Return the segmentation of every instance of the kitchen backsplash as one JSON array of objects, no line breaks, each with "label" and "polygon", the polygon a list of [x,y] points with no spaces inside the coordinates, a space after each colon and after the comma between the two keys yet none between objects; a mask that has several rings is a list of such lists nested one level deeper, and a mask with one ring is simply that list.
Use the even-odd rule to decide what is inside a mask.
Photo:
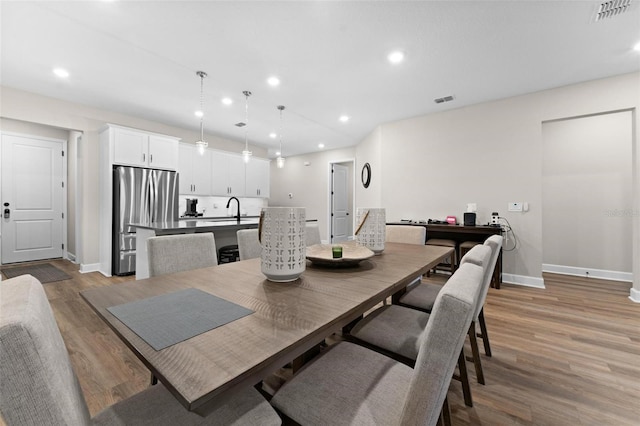
[{"label": "kitchen backsplash", "polygon": [[[228,210],[226,207],[229,197],[220,197],[206,196],[195,197],[193,196],[179,195],[179,214],[182,218],[186,210],[186,199],[198,198],[197,209],[197,213],[203,213],[203,217],[215,217],[234,216],[237,212],[237,203],[233,201]],[[258,216],[262,208],[268,206],[268,199],[258,198],[239,198],[240,202],[240,210],[241,215],[252,216]]]}]

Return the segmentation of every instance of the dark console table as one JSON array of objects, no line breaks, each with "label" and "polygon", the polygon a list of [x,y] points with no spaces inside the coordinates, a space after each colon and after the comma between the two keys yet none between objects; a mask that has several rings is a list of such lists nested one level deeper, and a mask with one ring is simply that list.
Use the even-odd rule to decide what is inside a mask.
[{"label": "dark console table", "polygon": [[[470,241],[484,242],[490,235],[502,235],[502,228],[498,226],[488,226],[484,225],[470,226],[443,224],[436,224],[409,222],[391,222],[387,225],[403,225],[422,226],[426,228],[426,240],[434,238],[443,239],[447,239],[456,241],[456,250],[459,256],[459,248],[461,242]],[[494,274],[491,285],[498,289],[500,288],[502,271],[502,250],[501,250],[494,270]]]}]

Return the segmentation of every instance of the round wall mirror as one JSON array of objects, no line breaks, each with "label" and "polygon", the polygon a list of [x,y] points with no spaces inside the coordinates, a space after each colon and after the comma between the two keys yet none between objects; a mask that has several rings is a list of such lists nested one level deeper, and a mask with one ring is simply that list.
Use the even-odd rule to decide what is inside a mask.
[{"label": "round wall mirror", "polygon": [[369,163],[365,163],[362,169],[361,174],[361,178],[364,188],[368,188],[370,184],[371,178],[371,167]]}]

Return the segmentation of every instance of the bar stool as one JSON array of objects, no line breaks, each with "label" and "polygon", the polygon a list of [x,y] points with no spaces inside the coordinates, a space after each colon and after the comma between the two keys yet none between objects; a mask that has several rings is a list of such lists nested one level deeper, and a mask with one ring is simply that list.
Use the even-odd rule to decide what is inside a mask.
[{"label": "bar stool", "polygon": [[238,245],[228,245],[220,248],[218,256],[219,264],[234,262],[239,260],[239,252]]},{"label": "bar stool", "polygon": [[[430,239],[426,241],[426,245],[431,245],[449,247],[453,248],[454,250],[452,253],[450,263],[450,270],[453,275],[457,264],[457,258],[456,243],[454,240],[442,239]],[[433,271],[435,272],[436,267]],[[437,266],[444,265],[441,264]]]},{"label": "bar stool", "polygon": [[461,259],[470,249],[477,245],[482,244],[482,243],[474,241],[466,241],[462,243],[461,243],[459,247],[459,255]]}]

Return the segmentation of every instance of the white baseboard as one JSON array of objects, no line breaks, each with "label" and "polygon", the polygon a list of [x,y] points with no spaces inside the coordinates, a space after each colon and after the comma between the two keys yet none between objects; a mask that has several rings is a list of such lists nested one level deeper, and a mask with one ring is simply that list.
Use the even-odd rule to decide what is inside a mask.
[{"label": "white baseboard", "polygon": [[67,253],[67,259],[73,263],[77,263],[76,260],[76,255],[72,253],[68,252]]},{"label": "white baseboard", "polygon": [[547,264],[543,264],[542,267],[543,272],[548,272],[574,276],[594,278],[616,281],[631,282],[633,281],[633,273],[588,268],[584,268],[560,265]]},{"label": "white baseboard", "polygon": [[543,278],[539,278],[535,277],[527,276],[512,274],[502,273],[502,282],[512,284],[529,287],[544,289],[545,287]]},{"label": "white baseboard", "polygon": [[636,303],[640,303],[640,290],[636,290],[636,289],[632,287],[630,290],[630,294],[629,299]]},{"label": "white baseboard", "polygon": [[100,265],[100,263],[96,263],[92,264],[80,264],[79,272],[82,273],[86,273],[99,271]]}]

